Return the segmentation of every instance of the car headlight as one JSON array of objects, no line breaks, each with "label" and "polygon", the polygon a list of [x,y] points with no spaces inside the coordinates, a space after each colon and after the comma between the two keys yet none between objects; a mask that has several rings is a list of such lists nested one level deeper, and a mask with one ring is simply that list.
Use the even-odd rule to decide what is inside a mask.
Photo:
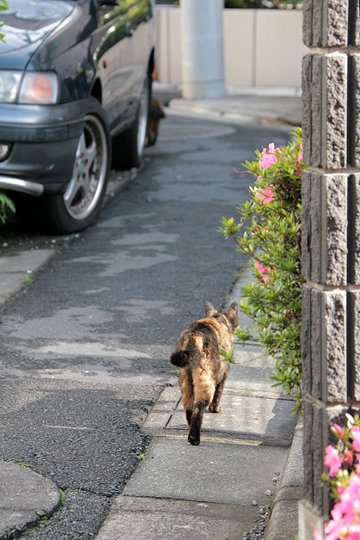
[{"label": "car headlight", "polygon": [[17,97],[22,75],[22,72],[0,71],[0,102],[4,102],[11,103],[15,102]]},{"label": "car headlight", "polygon": [[58,78],[55,73],[51,72],[43,73],[39,72],[31,73],[29,72],[25,74],[20,87],[18,103],[39,104],[52,104],[57,102],[59,90]]},{"label": "car headlight", "polygon": [[52,104],[57,102],[59,93],[59,84],[57,76],[54,72],[29,72],[11,71],[4,70],[0,72],[0,102],[11,103],[18,102],[24,104]]}]

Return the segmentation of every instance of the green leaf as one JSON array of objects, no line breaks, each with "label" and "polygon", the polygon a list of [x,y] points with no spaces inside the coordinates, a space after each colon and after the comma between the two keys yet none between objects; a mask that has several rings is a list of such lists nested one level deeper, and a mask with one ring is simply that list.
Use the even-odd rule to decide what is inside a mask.
[{"label": "green leaf", "polygon": [[241,327],[236,330],[236,336],[239,341],[243,343],[248,342],[246,341],[254,340],[253,334],[251,330],[247,327]]},{"label": "green leaf", "polygon": [[234,350],[233,348],[228,351],[221,349],[218,351],[218,355],[222,357],[227,361],[230,363],[235,363],[234,359],[233,361]]}]

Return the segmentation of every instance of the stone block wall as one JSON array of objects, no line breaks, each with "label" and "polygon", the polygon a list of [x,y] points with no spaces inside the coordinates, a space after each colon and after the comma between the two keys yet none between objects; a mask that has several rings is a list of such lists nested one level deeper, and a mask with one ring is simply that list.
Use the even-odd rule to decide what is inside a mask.
[{"label": "stone block wall", "polygon": [[314,527],[322,530],[322,521],[328,517],[328,493],[321,482],[324,450],[330,439],[329,424],[344,417],[348,410],[360,411],[360,4],[358,0],[304,0],[303,40],[309,51],[303,59],[302,83],[303,87],[303,114],[304,160],[308,167],[303,176],[302,267],[306,282],[303,288],[302,354],[303,362],[305,498],[300,504],[299,521],[300,540],[312,540]]}]

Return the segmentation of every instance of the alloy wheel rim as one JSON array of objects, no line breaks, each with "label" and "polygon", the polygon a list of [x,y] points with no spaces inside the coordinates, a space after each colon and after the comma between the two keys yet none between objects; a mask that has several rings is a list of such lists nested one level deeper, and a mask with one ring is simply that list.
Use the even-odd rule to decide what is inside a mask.
[{"label": "alloy wheel rim", "polygon": [[140,98],[140,103],[139,120],[137,138],[138,155],[141,156],[143,152],[145,144],[147,123],[149,105],[149,101],[148,82],[146,78],[142,91]]},{"label": "alloy wheel rim", "polygon": [[64,195],[64,200],[67,211],[73,219],[80,221],[85,219],[92,214],[98,203],[103,191],[106,180],[108,152],[106,135],[101,121],[95,115],[86,115],[85,120],[84,128],[80,137],[77,149],[72,179],[71,180]]}]

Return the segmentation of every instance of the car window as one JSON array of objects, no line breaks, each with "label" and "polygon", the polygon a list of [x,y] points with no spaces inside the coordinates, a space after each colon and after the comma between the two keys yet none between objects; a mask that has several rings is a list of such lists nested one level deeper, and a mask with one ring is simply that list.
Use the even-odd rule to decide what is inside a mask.
[{"label": "car window", "polygon": [[144,19],[144,14],[148,17],[151,13],[151,2],[148,0],[117,0],[115,5],[101,5],[99,9],[100,19],[100,24],[105,24],[116,18],[121,17],[126,22],[134,21],[138,24],[142,21],[135,19]]}]

